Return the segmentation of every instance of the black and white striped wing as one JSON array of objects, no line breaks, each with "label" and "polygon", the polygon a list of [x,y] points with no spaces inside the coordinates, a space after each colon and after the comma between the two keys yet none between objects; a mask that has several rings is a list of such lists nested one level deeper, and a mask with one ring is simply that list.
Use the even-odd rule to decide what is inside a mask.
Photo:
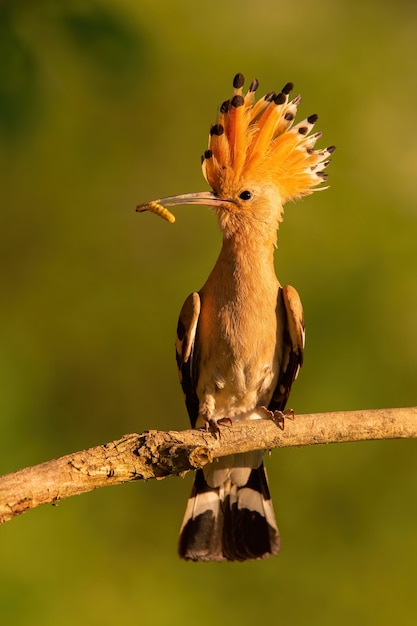
[{"label": "black and white striped wing", "polygon": [[[286,285],[280,291],[279,296],[282,300],[285,317],[284,324],[282,369],[270,404],[268,408],[273,411],[279,410],[284,411],[293,384],[303,363],[303,359],[305,340],[304,318],[302,305],[297,291],[292,286]],[[278,310],[283,309],[278,306]]]},{"label": "black and white striped wing", "polygon": [[180,381],[185,397],[186,406],[188,411],[192,427],[194,427],[198,416],[199,408],[199,403],[196,392],[197,376],[197,365],[195,359],[195,345],[197,329],[201,306],[200,296],[196,291],[188,296],[180,312],[177,329],[176,346],[176,357]]}]

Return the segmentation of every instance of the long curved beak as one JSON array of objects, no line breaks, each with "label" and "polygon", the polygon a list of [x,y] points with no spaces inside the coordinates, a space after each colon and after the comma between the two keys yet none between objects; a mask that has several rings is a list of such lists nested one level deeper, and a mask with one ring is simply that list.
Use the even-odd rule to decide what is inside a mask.
[{"label": "long curved beak", "polygon": [[175,222],[175,217],[166,207],[170,206],[185,205],[189,204],[215,206],[229,202],[228,200],[218,198],[213,192],[207,192],[202,192],[183,194],[165,197],[139,205],[135,208],[137,212],[149,211],[154,212],[170,222]]}]

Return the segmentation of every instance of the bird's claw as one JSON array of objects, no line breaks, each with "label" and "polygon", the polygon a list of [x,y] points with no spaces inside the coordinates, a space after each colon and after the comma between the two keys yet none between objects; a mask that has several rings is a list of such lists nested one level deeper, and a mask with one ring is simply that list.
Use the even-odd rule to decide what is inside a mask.
[{"label": "bird's claw", "polygon": [[287,409],[283,411],[278,410],[274,411],[272,416],[271,419],[283,430],[284,430],[285,422],[285,418],[289,418],[293,420],[295,418],[295,414],[293,409]]},{"label": "bird's claw", "polygon": [[295,414],[293,409],[288,409],[284,411],[278,410],[272,411],[264,406],[260,406],[261,410],[265,413],[266,417],[277,423],[278,426],[284,431],[285,419],[287,417],[294,420]]},{"label": "bird's claw", "polygon": [[266,414],[264,415],[269,419],[273,419],[274,417],[274,412],[270,410],[264,405],[263,405],[259,407],[262,412]]},{"label": "bird's claw", "polygon": [[225,417],[217,420],[210,418],[206,420],[205,424],[205,428],[206,432],[210,432],[217,437],[221,439],[221,431],[218,425],[223,425],[227,424],[228,426],[232,426],[232,422],[231,418]]}]

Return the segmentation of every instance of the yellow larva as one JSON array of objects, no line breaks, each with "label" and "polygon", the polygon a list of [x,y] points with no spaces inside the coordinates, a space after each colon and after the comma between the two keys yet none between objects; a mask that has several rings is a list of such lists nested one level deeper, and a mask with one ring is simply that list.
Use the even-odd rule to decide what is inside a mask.
[{"label": "yellow larva", "polygon": [[137,209],[138,212],[149,211],[161,217],[171,223],[175,223],[175,216],[166,208],[157,202],[152,200],[151,202],[138,206]]}]

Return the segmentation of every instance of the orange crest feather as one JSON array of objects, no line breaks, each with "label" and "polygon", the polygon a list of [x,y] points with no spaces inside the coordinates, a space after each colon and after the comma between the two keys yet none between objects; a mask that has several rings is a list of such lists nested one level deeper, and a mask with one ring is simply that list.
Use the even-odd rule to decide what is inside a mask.
[{"label": "orange crest feather", "polygon": [[255,93],[259,81],[253,80],[247,93],[243,95],[244,77],[238,73],[233,80],[234,93],[232,97],[221,105],[216,123],[210,129],[208,149],[203,155],[202,166],[204,176],[216,194],[220,195],[243,183],[264,181],[278,187],[282,202],[312,193],[327,177],[324,169],[329,162],[328,158],[334,150],[334,145],[318,151],[313,148],[321,133],[310,134],[318,116],[312,115],[297,124],[293,125],[297,107],[301,100],[300,95],[290,101],[289,95],[293,88],[292,83],[287,83],[279,93],[270,92],[255,103]]}]

